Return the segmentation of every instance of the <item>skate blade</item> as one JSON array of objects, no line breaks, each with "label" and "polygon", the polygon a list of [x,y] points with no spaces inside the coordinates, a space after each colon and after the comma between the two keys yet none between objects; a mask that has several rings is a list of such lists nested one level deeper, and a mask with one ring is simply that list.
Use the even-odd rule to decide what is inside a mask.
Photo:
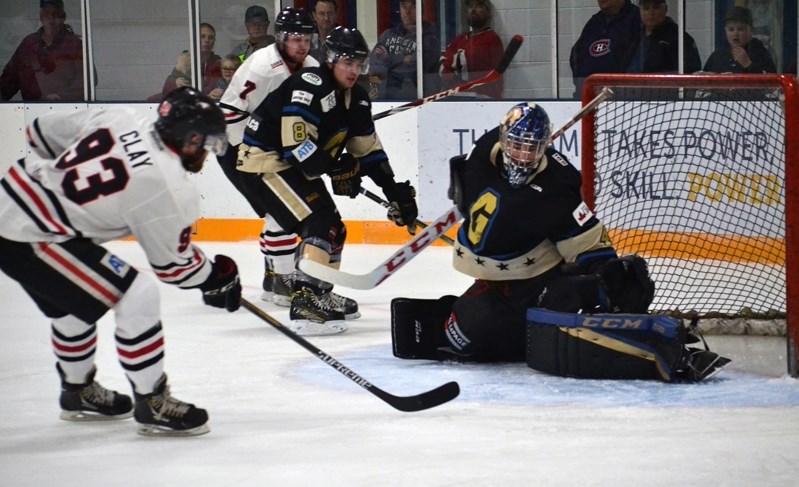
[{"label": "skate blade", "polygon": [[175,430],[164,426],[147,424],[139,424],[137,431],[137,433],[144,436],[157,437],[175,437],[198,436],[209,433],[210,429],[206,423],[202,425],[191,429],[183,430]]},{"label": "skate blade", "polygon": [[336,320],[320,323],[307,320],[296,320],[291,322],[290,327],[291,331],[301,336],[323,336],[339,334],[344,332],[348,329],[344,321]]},{"label": "skate blade", "polygon": [[85,411],[70,411],[62,410],[59,417],[63,420],[70,421],[106,421],[121,420],[131,418],[133,415],[133,411],[116,415],[106,415],[95,412]]},{"label": "skate blade", "polygon": [[274,294],[272,291],[263,291],[260,297],[261,301],[268,301],[266,302],[272,301]]},{"label": "skate blade", "polygon": [[271,301],[275,304],[282,307],[290,307],[291,303],[291,296],[287,296],[279,294],[272,294]]},{"label": "skate blade", "polygon": [[349,320],[353,320],[357,319],[361,317],[361,313],[358,311],[355,312],[350,314],[345,315],[345,319]]}]

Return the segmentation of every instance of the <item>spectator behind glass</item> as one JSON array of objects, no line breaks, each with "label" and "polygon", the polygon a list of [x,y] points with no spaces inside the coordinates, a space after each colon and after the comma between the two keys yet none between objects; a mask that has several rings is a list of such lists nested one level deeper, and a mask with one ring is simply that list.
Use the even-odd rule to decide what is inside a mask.
[{"label": "spectator behind glass", "polygon": [[338,24],[336,22],[338,12],[338,8],[336,0],[316,0],[312,14],[318,30],[318,38],[309,54],[315,59],[320,62],[322,61],[321,46],[323,45],[326,38]]},{"label": "spectator behind glass", "polygon": [[248,7],[245,13],[245,24],[248,34],[248,39],[235,47],[231,54],[236,55],[242,62],[254,52],[275,42],[274,36],[268,34],[269,20],[268,13],[264,7],[255,5]]},{"label": "spectator behind glass", "polygon": [[[446,88],[453,87],[467,81],[479,79],[496,67],[503,53],[503,44],[499,37],[489,24],[492,16],[492,8],[489,0],[466,0],[468,31],[458,35],[447,47],[442,57],[442,62],[440,70],[442,79]],[[503,78],[498,81],[471,89],[472,92],[491,98],[502,98],[503,92]]]},{"label": "spectator behind glass", "polygon": [[[215,54],[213,50],[215,43],[216,35],[214,27],[211,24],[205,23],[200,24],[200,37],[203,91],[208,95],[212,87],[222,76],[220,67],[221,63],[221,57]],[[162,95],[165,96],[176,88],[188,86],[192,86],[191,75],[191,59],[187,51],[183,51],[178,57],[175,68],[165,81],[162,91]],[[221,91],[218,98],[221,97]]]},{"label": "spectator behind glass", "polygon": [[315,22],[317,26],[320,42],[323,42],[337,25],[336,21],[338,13],[337,1],[333,0],[317,0],[312,13]]},{"label": "spectator behind glass", "polygon": [[235,72],[242,63],[238,57],[231,54],[229,54],[221,61],[221,76],[214,84],[210,86],[209,95],[214,100],[220,100],[225,90],[228,86]]},{"label": "spectator behind glass", "polygon": [[[628,69],[629,73],[650,73],[667,72],[678,73],[679,26],[667,15],[668,7],[665,0],[640,0],[639,5],[642,24],[642,35],[637,49]],[[689,34],[684,33],[684,73],[693,73],[702,70],[701,62],[695,41]]]},{"label": "spectator behind glass", "polygon": [[752,36],[752,14],[746,7],[735,6],[730,9],[725,17],[725,31],[728,45],[718,49],[711,54],[704,67],[704,71],[719,73],[776,73],[776,66],[769,52],[762,42]]},{"label": "spectator behind glass", "polygon": [[583,81],[590,75],[597,73],[625,73],[638,45],[641,34],[641,20],[638,6],[634,5],[628,0],[597,0],[600,11],[592,16],[584,27],[579,38],[571,49],[570,62],[575,88],[575,98],[581,98]]},{"label": "spectator behind glass", "polygon": [[83,100],[84,96],[83,59],[81,38],[73,32],[71,26],[65,24],[66,14],[62,0],[40,0],[39,18],[43,27],[24,38],[14,53],[0,76],[0,97],[7,101],[20,92],[23,100]]},{"label": "spectator behind glass", "polygon": [[[405,100],[417,98],[416,61],[416,5],[414,0],[400,0],[401,24],[385,31],[380,35],[377,43],[370,54],[369,80],[372,85],[368,96],[373,99],[396,99]],[[435,26],[428,22],[422,22],[422,28],[424,87],[424,96],[437,92],[439,88],[438,66],[440,57],[440,45]]]}]

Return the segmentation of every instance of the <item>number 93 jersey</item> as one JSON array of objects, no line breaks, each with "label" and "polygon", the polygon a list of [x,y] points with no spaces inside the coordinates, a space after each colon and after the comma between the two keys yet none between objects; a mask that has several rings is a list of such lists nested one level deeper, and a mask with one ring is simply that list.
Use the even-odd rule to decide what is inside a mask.
[{"label": "number 93 jersey", "polygon": [[51,113],[39,117],[26,129],[30,155],[14,163],[0,182],[0,237],[17,242],[62,242],[74,238],[88,238],[98,243],[134,235],[161,280],[184,287],[192,287],[205,281],[212,267],[200,250],[191,244],[191,225],[199,216],[199,193],[177,154],[164,145],[155,131],[153,123],[129,108],[120,107],[106,110],[89,110]]}]

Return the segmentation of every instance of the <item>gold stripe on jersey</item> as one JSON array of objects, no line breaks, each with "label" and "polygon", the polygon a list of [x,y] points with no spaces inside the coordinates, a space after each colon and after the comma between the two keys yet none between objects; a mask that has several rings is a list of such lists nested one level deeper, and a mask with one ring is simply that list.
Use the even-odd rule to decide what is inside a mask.
[{"label": "gold stripe on jersey", "polygon": [[475,254],[469,249],[457,243],[453,252],[453,267],[458,271],[478,279],[502,281],[507,280],[528,279],[544,273],[557,266],[563,259],[554,244],[550,240],[545,240],[526,254],[507,260],[499,260]]},{"label": "gold stripe on jersey", "polygon": [[310,139],[315,141],[318,140],[318,130],[316,126],[307,122],[306,120],[299,116],[289,115],[281,117],[281,139],[284,147],[290,147]]},{"label": "gold stripe on jersey", "polygon": [[267,187],[272,191],[291,212],[295,218],[299,221],[303,220],[312,213],[311,209],[304,201],[278,173],[267,173],[262,176],[262,180]]},{"label": "gold stripe on jersey", "polygon": [[237,170],[249,173],[271,173],[278,172],[291,166],[290,164],[282,160],[280,156],[277,152],[273,151],[266,152],[259,148],[250,146],[242,142],[239,147],[237,162]]},{"label": "gold stripe on jersey", "polygon": [[561,241],[557,242],[557,249],[567,262],[574,262],[581,253],[604,248],[611,248],[612,244],[605,228],[600,222],[590,229],[574,237]]},{"label": "gold stripe on jersey", "polygon": [[355,157],[358,158],[363,157],[375,151],[383,150],[382,144],[376,133],[372,133],[371,135],[359,136],[354,137],[347,142],[347,151]]}]

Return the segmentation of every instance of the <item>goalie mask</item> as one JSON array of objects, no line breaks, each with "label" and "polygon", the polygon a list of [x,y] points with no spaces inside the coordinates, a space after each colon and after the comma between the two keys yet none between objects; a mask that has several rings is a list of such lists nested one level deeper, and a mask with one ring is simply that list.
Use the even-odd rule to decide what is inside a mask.
[{"label": "goalie mask", "polygon": [[539,106],[533,103],[519,103],[504,115],[500,124],[500,143],[503,155],[502,172],[513,188],[519,188],[527,184],[532,176],[538,168],[548,145],[551,129],[549,118],[546,112]]},{"label": "goalie mask", "polygon": [[192,172],[199,172],[208,153],[212,152],[216,155],[223,155],[227,147],[226,126],[223,113],[213,100],[193,88],[185,87],[170,92],[158,107],[158,118],[154,124],[157,132],[165,144],[172,149],[180,156],[185,169]]},{"label": "goalie mask", "polygon": [[339,26],[334,29],[324,42],[323,49],[323,58],[325,63],[334,64],[341,59],[349,59],[361,62],[361,74],[367,73],[368,69],[368,64],[369,48],[367,43],[362,34],[356,29],[351,29]]}]

